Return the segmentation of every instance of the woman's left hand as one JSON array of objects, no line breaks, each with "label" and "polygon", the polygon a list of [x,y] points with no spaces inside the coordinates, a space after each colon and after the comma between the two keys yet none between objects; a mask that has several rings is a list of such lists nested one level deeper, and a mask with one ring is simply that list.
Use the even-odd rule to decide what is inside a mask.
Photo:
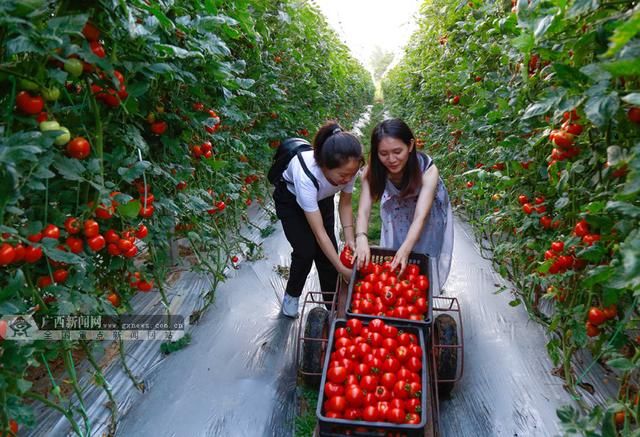
[{"label": "woman's left hand", "polygon": [[397,277],[401,277],[404,272],[406,267],[408,263],[408,260],[411,250],[402,245],[398,250],[395,255],[391,263],[391,271],[395,271],[396,268],[401,267]]}]

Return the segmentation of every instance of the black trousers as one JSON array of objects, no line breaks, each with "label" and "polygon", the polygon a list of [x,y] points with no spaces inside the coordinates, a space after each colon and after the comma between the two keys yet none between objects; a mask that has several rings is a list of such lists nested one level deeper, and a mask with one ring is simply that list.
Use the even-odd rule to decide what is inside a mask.
[{"label": "black trousers", "polygon": [[[295,197],[287,188],[285,182],[280,182],[276,187],[273,195],[277,216],[281,221],[285,235],[292,247],[292,257],[289,277],[286,288],[287,294],[294,297],[300,297],[308,275],[314,262],[318,271],[322,292],[334,292],[338,274],[334,267],[322,250],[313,233],[302,208],[298,204]],[[334,196],[319,201],[319,207],[325,229],[335,249],[337,249],[334,226]],[[332,294],[325,294],[325,300],[331,300]]]}]

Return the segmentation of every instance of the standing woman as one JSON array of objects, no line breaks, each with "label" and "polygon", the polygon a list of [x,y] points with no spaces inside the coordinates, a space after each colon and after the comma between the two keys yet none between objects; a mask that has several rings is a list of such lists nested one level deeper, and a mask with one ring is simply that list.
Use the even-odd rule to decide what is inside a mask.
[{"label": "standing woman", "polygon": [[[338,254],[334,226],[334,194],[340,193],[338,209],[347,245],[354,247],[353,215],[351,201],[354,181],[362,162],[362,146],[355,136],[345,131],[335,122],[328,122],[319,129],[313,141],[313,150],[302,152],[299,157],[293,157],[273,193],[277,217],[281,220],[286,237],[293,249],[290,272],[282,304],[282,313],[289,317],[296,317],[298,313],[298,301],[314,261],[318,272],[322,291],[335,290],[338,272],[348,281],[351,270],[342,265]],[[325,299],[330,300],[330,295],[325,295]]]},{"label": "standing woman", "polygon": [[430,260],[433,278],[428,278],[441,289],[447,279],[451,264],[453,244],[453,216],[448,194],[437,168],[430,157],[416,151],[414,135],[408,125],[399,119],[389,119],[377,124],[372,133],[369,165],[364,169],[356,230],[356,253],[358,269],[370,262],[370,251],[367,238],[367,232],[372,203],[379,200],[382,225],[380,246],[397,250],[392,263],[393,270],[399,266],[402,274],[407,264],[411,251],[428,255]]}]

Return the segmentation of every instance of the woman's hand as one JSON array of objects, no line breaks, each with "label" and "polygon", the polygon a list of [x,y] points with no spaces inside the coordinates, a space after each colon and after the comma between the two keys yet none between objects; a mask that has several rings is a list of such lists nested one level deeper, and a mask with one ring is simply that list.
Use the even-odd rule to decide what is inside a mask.
[{"label": "woman's hand", "polygon": [[408,263],[409,256],[412,251],[403,244],[398,250],[395,255],[391,263],[391,270],[395,271],[396,268],[401,267],[397,277],[401,277],[405,270]]},{"label": "woman's hand", "polygon": [[356,240],[355,254],[356,260],[356,265],[358,270],[369,263],[371,258],[370,254],[370,250],[369,246],[368,241],[365,235],[360,235]]},{"label": "woman's hand", "polygon": [[340,265],[338,272],[345,283],[349,283],[351,279],[352,273],[352,269],[350,269],[344,266],[345,265]]}]

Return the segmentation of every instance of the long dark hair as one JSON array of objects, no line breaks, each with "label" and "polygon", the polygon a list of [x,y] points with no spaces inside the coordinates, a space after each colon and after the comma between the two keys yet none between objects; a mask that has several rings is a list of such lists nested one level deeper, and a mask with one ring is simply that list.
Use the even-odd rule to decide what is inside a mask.
[{"label": "long dark hair", "polygon": [[[379,145],[382,140],[389,137],[402,141],[407,147],[411,147],[412,142],[415,138],[413,133],[407,124],[403,121],[399,119],[388,119],[381,122],[373,129],[371,137],[371,150],[369,162],[368,180],[372,196],[376,200],[380,199],[384,191],[388,173],[387,168],[383,165],[378,156]],[[414,146],[410,152],[403,174],[400,187],[400,196],[403,197],[412,193],[421,186],[422,174],[419,163],[414,140]]]},{"label": "long dark hair", "polygon": [[352,134],[344,131],[340,125],[334,121],[328,121],[319,129],[315,136],[313,141],[314,157],[317,163],[321,168],[334,169],[340,167],[351,159],[355,159],[359,161],[363,161],[363,153],[362,146],[358,139]]}]

